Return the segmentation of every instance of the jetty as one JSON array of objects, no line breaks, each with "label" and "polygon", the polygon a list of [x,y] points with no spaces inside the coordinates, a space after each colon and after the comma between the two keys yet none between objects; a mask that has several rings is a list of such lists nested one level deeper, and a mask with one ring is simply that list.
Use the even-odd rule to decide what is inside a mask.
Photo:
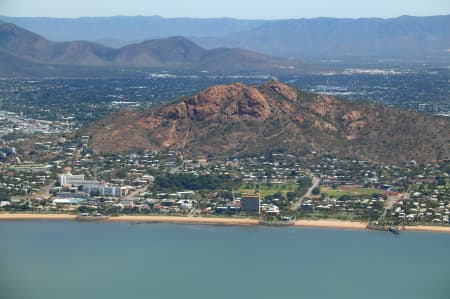
[{"label": "jetty", "polygon": [[370,230],[374,230],[390,232],[397,235],[400,234],[400,228],[396,227],[398,226],[389,225],[391,226],[380,224],[377,222],[373,222],[375,223],[369,223],[366,228]]},{"label": "jetty", "polygon": [[270,218],[263,219],[259,221],[259,224],[263,225],[272,226],[291,226],[295,225],[295,217],[289,217],[285,216],[283,217]]},{"label": "jetty", "polygon": [[91,215],[87,213],[82,213],[75,217],[76,222],[77,221],[87,221],[91,222],[96,221],[104,221],[108,220],[109,217],[98,213]]}]

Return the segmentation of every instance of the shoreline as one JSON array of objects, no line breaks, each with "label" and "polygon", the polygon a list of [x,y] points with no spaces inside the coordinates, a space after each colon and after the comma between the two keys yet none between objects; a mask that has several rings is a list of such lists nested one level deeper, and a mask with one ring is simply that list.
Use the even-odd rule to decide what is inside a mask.
[{"label": "shoreline", "polygon": [[[162,216],[157,215],[145,216],[141,215],[137,216],[131,216],[123,215],[110,217],[104,220],[100,220],[100,222],[151,223],[195,224],[212,225],[241,226],[264,226],[259,223],[259,219],[241,218],[200,217],[182,216]],[[353,230],[366,230],[367,223],[363,222],[354,222],[338,220],[296,220],[294,225],[288,226],[289,227],[316,228],[346,229]],[[0,213],[0,221],[27,220],[43,220],[76,221],[77,215],[61,214],[36,214],[14,213]],[[436,232],[441,233],[450,233],[450,226],[432,226],[418,225],[416,226],[406,226],[400,230],[405,231]]]}]

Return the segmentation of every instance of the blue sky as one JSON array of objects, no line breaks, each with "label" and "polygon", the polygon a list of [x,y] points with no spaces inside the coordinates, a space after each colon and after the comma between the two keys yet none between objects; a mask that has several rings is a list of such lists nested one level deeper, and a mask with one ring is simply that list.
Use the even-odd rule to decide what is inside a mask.
[{"label": "blue sky", "polygon": [[219,1],[213,0],[79,0],[0,0],[0,15],[13,16],[38,16],[61,17],[100,16],[127,15],[160,15],[166,17],[227,17],[253,19],[308,18],[319,17],[377,17],[388,18],[403,15],[413,15],[418,16],[450,14],[450,0],[444,0],[333,0],[223,0]]}]

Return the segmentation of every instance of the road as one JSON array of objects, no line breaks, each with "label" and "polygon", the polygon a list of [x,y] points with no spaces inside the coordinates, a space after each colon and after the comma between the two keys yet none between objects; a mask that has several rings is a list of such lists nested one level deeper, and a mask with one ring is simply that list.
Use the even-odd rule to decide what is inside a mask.
[{"label": "road", "polygon": [[304,199],[310,196],[311,196],[312,192],[313,189],[319,186],[320,182],[320,178],[317,177],[313,175],[312,180],[312,184],[305,194],[301,197],[300,198],[297,202],[293,203],[293,204],[290,209],[293,211],[296,211],[301,205]]},{"label": "road", "polygon": [[38,193],[36,195],[37,197],[41,197],[47,200],[51,197],[51,190],[55,185],[55,181],[53,180],[52,179],[49,183],[42,187]]},{"label": "road", "polygon": [[383,219],[386,215],[387,211],[392,209],[393,206],[400,200],[410,195],[406,193],[402,193],[397,196],[388,196],[388,197],[385,203],[384,210],[383,214],[381,215],[379,220]]},{"label": "road", "polygon": [[146,191],[148,186],[146,185],[140,188],[135,190],[136,191],[131,192],[124,197],[125,200],[132,200],[136,197],[142,193]]}]

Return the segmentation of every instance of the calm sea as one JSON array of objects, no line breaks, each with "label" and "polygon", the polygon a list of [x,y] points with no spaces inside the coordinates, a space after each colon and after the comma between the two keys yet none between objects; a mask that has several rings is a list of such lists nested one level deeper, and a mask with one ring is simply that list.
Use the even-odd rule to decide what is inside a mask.
[{"label": "calm sea", "polygon": [[30,222],[13,221],[0,223],[0,299],[42,299],[119,298],[123,299],[144,298],[261,298],[409,298],[450,298],[450,234],[424,233],[403,233],[399,236],[381,232],[349,231],[318,229],[251,227],[229,227],[159,224],[89,223],[37,221]]}]

